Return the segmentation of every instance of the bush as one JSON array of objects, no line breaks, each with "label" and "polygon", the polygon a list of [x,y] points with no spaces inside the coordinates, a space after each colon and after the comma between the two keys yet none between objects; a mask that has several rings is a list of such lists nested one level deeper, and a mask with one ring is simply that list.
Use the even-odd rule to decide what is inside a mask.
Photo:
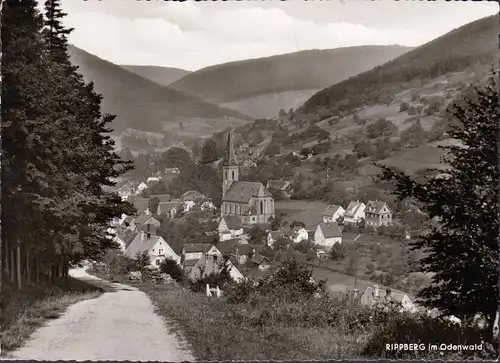
[{"label": "bush", "polygon": [[345,246],[340,243],[335,243],[337,244],[334,244],[330,252],[330,259],[337,261],[342,259],[345,258],[346,254],[346,250]]},{"label": "bush", "polygon": [[178,263],[174,260],[169,258],[165,258],[160,265],[160,271],[165,274],[170,275],[171,278],[180,283],[183,283],[185,280],[185,275],[184,270],[182,270]]}]

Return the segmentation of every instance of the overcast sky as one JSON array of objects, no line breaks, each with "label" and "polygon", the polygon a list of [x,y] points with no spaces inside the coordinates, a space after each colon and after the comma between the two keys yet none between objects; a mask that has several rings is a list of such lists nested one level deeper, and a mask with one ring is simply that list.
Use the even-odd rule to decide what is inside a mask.
[{"label": "overcast sky", "polygon": [[307,1],[303,0],[267,1],[182,2],[123,0],[63,0],[63,9],[67,12],[66,25],[76,29],[70,37],[70,43],[102,58],[117,64],[156,65],[195,70],[212,65],[238,60],[268,56],[309,49],[326,49],[349,46],[395,44],[413,46],[420,45],[466,23],[498,13],[498,4],[494,2],[395,1],[389,0],[371,1],[353,0]]}]

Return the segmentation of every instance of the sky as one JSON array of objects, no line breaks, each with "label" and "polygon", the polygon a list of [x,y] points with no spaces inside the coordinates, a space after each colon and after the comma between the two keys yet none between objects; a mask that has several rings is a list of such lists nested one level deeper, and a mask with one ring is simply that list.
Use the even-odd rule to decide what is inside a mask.
[{"label": "sky", "polygon": [[123,65],[153,65],[179,68],[193,71],[207,66],[245,59],[263,57],[310,49],[326,49],[362,45],[392,45],[419,46],[469,22],[498,13],[498,4],[494,2],[450,1],[400,1],[384,0],[374,1],[352,0],[290,0],[286,1],[266,0],[230,1],[174,2],[158,0],[63,0],[63,10],[68,14],[64,24],[75,29],[69,39],[72,44],[108,61]]}]

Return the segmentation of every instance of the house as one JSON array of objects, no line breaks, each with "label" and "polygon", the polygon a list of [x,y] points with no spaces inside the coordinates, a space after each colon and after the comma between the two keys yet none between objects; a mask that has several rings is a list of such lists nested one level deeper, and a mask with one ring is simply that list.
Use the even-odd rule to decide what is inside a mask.
[{"label": "house", "polygon": [[266,187],[271,193],[275,198],[286,199],[290,198],[291,194],[291,184],[289,181],[273,180],[269,180]]},{"label": "house", "polygon": [[159,229],[159,225],[154,224],[150,223],[146,223],[136,227],[138,232],[143,231],[147,233],[157,234]]},{"label": "house", "polygon": [[132,187],[128,184],[124,184],[116,190],[117,194],[123,199],[121,200],[126,200],[131,196],[133,195],[133,191]]},{"label": "house", "polygon": [[144,213],[150,214],[149,207],[149,199],[136,196],[128,197],[128,201],[133,204],[133,205],[137,211],[137,215],[140,215]]},{"label": "house", "polygon": [[134,259],[140,254],[147,252],[151,259],[151,266],[158,267],[165,258],[171,258],[180,265],[181,259],[162,237],[141,231],[135,237],[131,243],[125,251],[125,255]]},{"label": "house", "polygon": [[259,270],[266,270],[270,268],[271,267],[271,263],[269,259],[267,257],[257,254],[251,259],[252,264],[258,267]]},{"label": "house", "polygon": [[244,160],[240,165],[241,168],[247,171],[252,168],[258,167],[257,166],[256,162],[249,158],[248,158]]},{"label": "house", "polygon": [[276,241],[280,238],[285,237],[285,235],[283,231],[269,231],[267,235],[267,239],[266,244],[268,247],[272,247]]},{"label": "house", "polygon": [[289,236],[291,240],[295,243],[299,243],[303,241],[307,241],[309,239],[309,235],[306,229],[303,225],[297,225],[292,228],[292,229]]},{"label": "house", "polygon": [[223,241],[234,238],[239,237],[243,234],[243,227],[241,221],[238,216],[234,215],[228,215],[222,217],[220,221],[217,229],[219,234],[219,241]]},{"label": "house", "polygon": [[135,222],[135,218],[137,217],[132,216],[128,216],[123,220],[122,224],[122,228],[123,228],[129,231],[135,231],[136,227]]},{"label": "house", "polygon": [[377,284],[372,286],[368,286],[362,295],[360,300],[361,304],[373,307],[385,302],[388,303],[392,302],[401,307],[403,310],[412,312],[417,310],[416,306],[412,300],[406,293],[392,290],[388,288],[388,289],[381,290]]},{"label": "house", "polygon": [[157,227],[159,227],[161,223],[161,222],[156,219],[151,215],[147,213],[144,213],[137,217],[134,222],[137,229],[141,226],[146,225],[153,225]]},{"label": "house", "polygon": [[357,201],[352,201],[350,203],[345,211],[344,216],[344,223],[350,224],[348,223],[355,224],[361,222],[365,217],[365,210],[366,206],[364,203]]},{"label": "house", "polygon": [[252,258],[255,253],[255,249],[251,245],[247,244],[240,243],[239,239],[232,239],[217,243],[217,247],[223,256],[230,258],[232,262],[238,265],[241,265],[246,263],[248,259]]},{"label": "house", "polygon": [[156,199],[160,202],[169,202],[173,199],[172,198],[170,194],[155,194],[149,196],[149,200]]},{"label": "house", "polygon": [[386,202],[378,201],[369,201],[366,206],[365,213],[365,220],[366,226],[376,227],[383,226],[381,225],[387,226],[392,224],[392,211]]},{"label": "house", "polygon": [[342,206],[338,205],[328,205],[323,214],[323,222],[327,223],[330,222],[338,222],[339,218],[343,217],[345,213],[346,212]]},{"label": "house", "polygon": [[205,199],[206,197],[201,193],[197,191],[191,190],[186,192],[181,196],[181,198],[180,199],[185,202],[189,201],[193,202],[201,199]]},{"label": "house", "polygon": [[179,174],[180,172],[179,168],[166,168],[164,171],[165,174]]},{"label": "house", "polygon": [[270,217],[274,217],[274,200],[270,192],[259,182],[248,182],[239,180],[239,173],[240,175],[239,165],[236,159],[232,139],[232,129],[228,134],[228,139],[226,153],[223,162],[223,174],[222,197],[221,212],[222,216],[235,215],[239,217],[243,224],[250,225],[261,223],[267,223]]},{"label": "house", "polygon": [[202,256],[190,270],[188,276],[192,280],[196,280],[212,273],[219,273],[226,263],[228,267],[230,276],[234,280],[242,280],[243,276],[229,259],[223,257],[220,251],[214,246],[210,251],[211,253],[206,253],[202,255]]},{"label": "house", "polygon": [[161,179],[158,177],[148,177],[147,182],[146,180],[146,184],[150,183],[151,182],[157,182]]},{"label": "house", "polygon": [[215,250],[211,251],[213,246],[212,244],[204,243],[193,243],[191,244],[187,244],[183,245],[183,248],[181,253],[182,257],[183,265],[184,269],[188,270],[194,266],[203,255],[207,253],[212,254],[217,253]]},{"label": "house", "polygon": [[148,188],[148,185],[144,182],[142,182],[137,186],[135,194],[137,196],[141,194],[142,192],[143,191]]},{"label": "house", "polygon": [[184,211],[184,202],[177,200],[173,200],[169,202],[160,202],[158,205],[158,214],[161,215],[167,215],[171,218],[174,218],[178,212],[183,211]]},{"label": "house", "polygon": [[338,243],[342,243],[342,233],[337,223],[334,222],[326,223],[323,222],[318,225],[315,232],[314,237],[314,243],[321,247],[325,250],[330,250],[334,244]]}]

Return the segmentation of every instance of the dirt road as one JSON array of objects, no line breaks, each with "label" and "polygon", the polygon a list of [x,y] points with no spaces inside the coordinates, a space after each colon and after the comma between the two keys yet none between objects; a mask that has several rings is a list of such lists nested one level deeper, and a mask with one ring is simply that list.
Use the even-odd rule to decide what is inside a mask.
[{"label": "dirt road", "polygon": [[[73,305],[59,318],[50,322],[36,332],[24,347],[12,353],[8,359],[64,360],[93,360],[97,361],[108,360],[152,361],[193,361],[193,357],[174,334],[169,332],[163,320],[154,313],[154,308],[147,295],[133,287],[119,284],[112,284],[113,289],[96,299],[87,300]],[[88,274],[81,268],[70,271],[72,276],[88,281],[98,279]]]}]

